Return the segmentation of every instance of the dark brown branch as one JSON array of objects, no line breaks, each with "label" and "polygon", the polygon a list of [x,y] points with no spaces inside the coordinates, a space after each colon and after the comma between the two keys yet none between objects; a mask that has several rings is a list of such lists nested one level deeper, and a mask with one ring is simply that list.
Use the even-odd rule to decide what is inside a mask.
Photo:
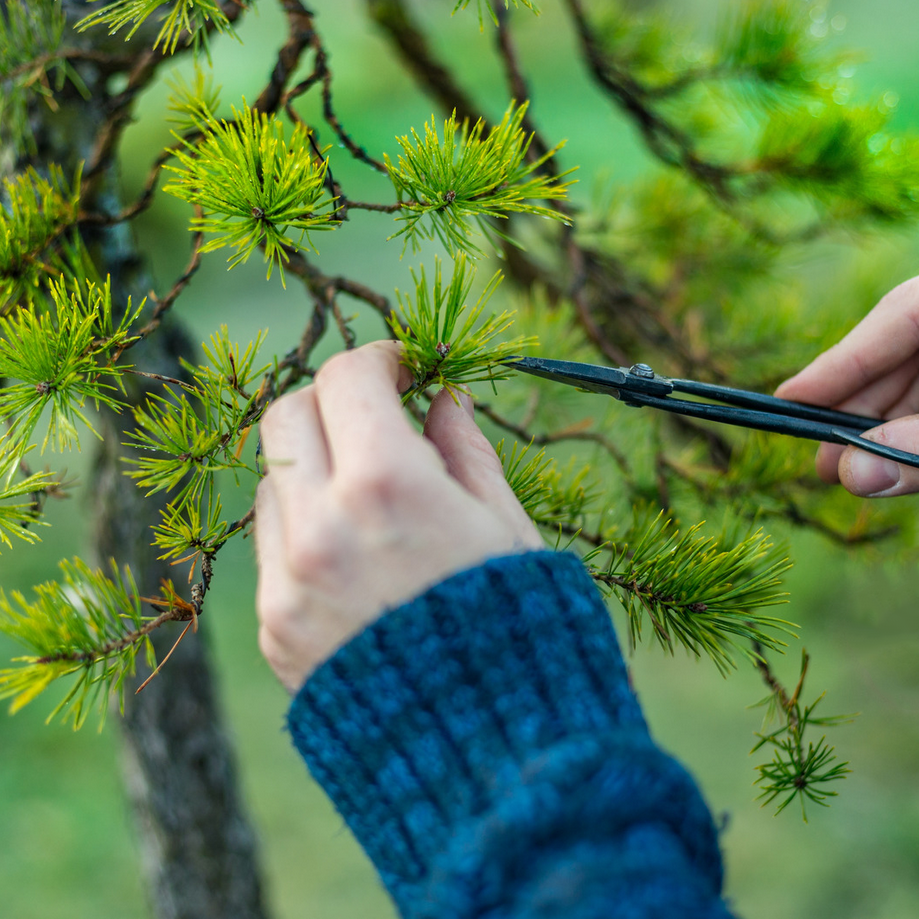
[{"label": "dark brown branch", "polygon": [[488,403],[476,402],[476,410],[496,425],[519,440],[538,446],[545,446],[567,442],[577,442],[592,443],[601,447],[615,462],[625,476],[632,478],[632,471],[626,457],[608,437],[597,431],[568,429],[554,432],[533,433],[525,426],[517,424],[500,414]]},{"label": "dark brown branch", "polygon": [[[498,26],[496,32],[497,46],[499,57],[504,66],[507,83],[511,98],[520,103],[533,100],[519,62],[509,25],[511,17],[509,9],[497,6]],[[532,118],[532,112],[528,109],[522,122],[522,129],[532,137],[527,155],[531,161],[546,156],[550,151],[550,147],[541,136]],[[547,160],[542,169],[550,175],[557,176],[558,171],[553,160]]]},{"label": "dark brown branch", "polygon": [[282,105],[287,85],[298,66],[305,50],[316,43],[316,35],[313,25],[313,15],[297,0],[280,0],[280,5],[286,14],[288,29],[288,38],[278,53],[277,60],[268,83],[253,106],[257,112],[273,113]]},{"label": "dark brown branch", "polygon": [[[147,47],[135,57],[128,73],[127,84],[123,91],[108,99],[108,115],[101,124],[96,135],[95,144],[84,171],[84,187],[83,206],[91,205],[98,192],[106,171],[115,158],[122,134],[132,120],[134,104],[139,95],[152,81],[160,65],[166,60],[172,59],[172,55],[163,47],[156,49]],[[237,0],[224,0],[221,9],[229,22],[233,24],[245,11],[245,7]],[[178,45],[185,46],[191,37],[184,32],[178,38]]]},{"label": "dark brown branch", "polygon": [[455,111],[459,121],[467,120],[473,124],[479,117],[478,109],[457,82],[446,65],[436,57],[424,33],[412,18],[403,0],[366,0],[370,17],[383,31],[398,51],[403,61],[416,80],[421,89],[430,95],[446,113]]},{"label": "dark brown branch", "polygon": [[118,653],[132,645],[137,643],[167,622],[180,621],[187,619],[183,611],[177,608],[172,608],[161,613],[156,617],[148,621],[140,628],[126,633],[120,639],[114,639],[90,651],[76,651],[68,652],[64,651],[36,659],[35,663],[43,665],[61,662],[70,662],[82,664],[90,664]]}]

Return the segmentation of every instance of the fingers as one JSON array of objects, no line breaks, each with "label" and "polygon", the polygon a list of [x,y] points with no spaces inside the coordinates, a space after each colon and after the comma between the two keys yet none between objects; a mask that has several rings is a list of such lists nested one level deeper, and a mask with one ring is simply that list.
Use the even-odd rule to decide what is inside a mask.
[{"label": "fingers", "polygon": [[[919,469],[902,465],[881,457],[875,456],[851,446],[843,452],[839,460],[838,469],[839,480],[847,490],[856,495],[866,497],[891,497],[919,492]],[[910,416],[892,421],[865,434],[868,439],[912,453],[919,453],[919,416]]]},{"label": "fingers", "polygon": [[472,398],[464,394],[459,395],[459,405],[448,390],[441,390],[435,397],[429,409],[424,429],[425,437],[434,444],[445,462],[448,473],[468,491],[489,507],[512,527],[523,545],[542,547],[542,539],[506,481],[500,460],[488,440],[473,420]]},{"label": "fingers", "polygon": [[412,383],[409,372],[399,362],[400,348],[395,342],[374,342],[363,347],[336,355],[324,364],[314,382],[319,411],[336,474],[347,474],[365,468],[370,460],[393,464],[417,452],[421,442],[403,410],[398,393]]},{"label": "fingers", "polygon": [[260,424],[260,435],[266,464],[278,483],[293,479],[311,482],[327,478],[330,471],[330,459],[316,398],[315,388],[311,386],[285,396],[270,406]]},{"label": "fingers", "polygon": [[776,394],[783,398],[823,405],[840,405],[898,368],[919,353],[919,279],[912,279],[894,289],[840,342],[821,355],[802,371],[780,386]]}]

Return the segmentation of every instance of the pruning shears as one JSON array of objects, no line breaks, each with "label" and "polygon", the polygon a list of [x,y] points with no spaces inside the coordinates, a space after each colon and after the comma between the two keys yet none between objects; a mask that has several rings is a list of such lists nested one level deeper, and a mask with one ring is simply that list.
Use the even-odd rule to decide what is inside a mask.
[{"label": "pruning shears", "polygon": [[[507,367],[536,376],[616,398],[628,405],[638,407],[648,406],[691,417],[825,442],[849,445],[908,466],[919,468],[919,455],[880,444],[860,436],[866,431],[882,424],[883,420],[787,400],[755,392],[685,379],[669,378],[656,373],[648,364],[638,363],[626,369],[535,357],[521,357],[507,361]],[[675,391],[709,401],[674,398]]]}]

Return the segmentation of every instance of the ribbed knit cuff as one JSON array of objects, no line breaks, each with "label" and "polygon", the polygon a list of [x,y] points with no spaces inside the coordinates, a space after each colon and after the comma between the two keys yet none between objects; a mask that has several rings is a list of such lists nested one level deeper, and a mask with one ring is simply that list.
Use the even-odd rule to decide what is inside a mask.
[{"label": "ribbed knit cuff", "polygon": [[[579,560],[571,554],[538,552],[495,559],[445,580],[408,604],[391,611],[351,641],[312,675],[290,706],[289,725],[296,746],[368,854],[405,915],[417,914],[417,893],[428,884],[459,829],[481,814],[493,813],[560,754],[575,776],[581,746],[595,771],[605,758],[603,738],[614,738],[614,746],[671,764],[681,774],[677,784],[696,798],[692,817],[710,826],[709,816],[685,772],[651,746],[604,604]],[[719,860],[711,828],[703,846],[706,861]],[[639,768],[635,783],[649,780]],[[633,811],[627,799],[620,808]]]}]

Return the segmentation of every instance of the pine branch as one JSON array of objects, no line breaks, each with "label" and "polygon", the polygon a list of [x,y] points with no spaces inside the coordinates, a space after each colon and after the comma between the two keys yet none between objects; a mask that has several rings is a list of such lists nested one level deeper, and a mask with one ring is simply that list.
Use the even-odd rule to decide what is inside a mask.
[{"label": "pine branch", "polygon": [[384,159],[396,192],[406,214],[397,217],[406,224],[395,236],[403,236],[417,249],[419,236],[438,239],[450,253],[465,252],[475,255],[481,250],[469,239],[474,225],[497,246],[499,238],[511,242],[488,218],[507,219],[511,213],[526,213],[566,222],[567,218],[557,210],[533,202],[563,200],[571,182],[560,182],[568,172],[553,178],[540,175],[540,166],[560,149],[561,144],[529,164],[526,155],[532,138],[523,131],[522,124],[527,108],[526,103],[509,107],[501,121],[485,135],[485,122],[480,119],[470,128],[468,123],[458,126],[454,113],[444,123],[442,140],[438,134],[434,120],[426,124],[423,139],[413,130],[410,136],[398,138],[402,151],[395,164],[384,154]]},{"label": "pine branch", "polygon": [[199,46],[207,47],[208,32],[213,29],[222,33],[233,34],[231,21],[217,0],[115,0],[96,12],[85,17],[76,27],[79,32],[97,26],[107,26],[110,36],[130,26],[124,40],[129,42],[148,18],[162,6],[171,3],[171,9],[161,17],[162,25],[153,43],[154,51],[161,45],[164,53],[174,54],[179,44],[190,44],[197,50]]},{"label": "pine branch", "polygon": [[75,223],[79,209],[80,191],[80,173],[69,185],[59,167],[51,166],[47,178],[41,176],[31,167],[12,179],[4,178],[2,183],[4,206],[0,213],[0,314],[7,313],[18,304],[33,305],[44,281],[66,269],[66,257],[58,244]]},{"label": "pine branch", "polygon": [[114,319],[110,284],[99,286],[91,283],[81,289],[62,281],[50,283],[49,294],[54,310],[40,313],[33,308],[23,308],[13,315],[0,319],[0,377],[16,381],[0,389],[0,414],[10,426],[7,449],[17,454],[26,449],[34,429],[43,413],[49,411],[48,429],[41,446],[42,452],[49,444],[58,451],[80,445],[75,421],[81,421],[92,434],[99,436],[83,410],[88,402],[120,411],[121,401],[117,395],[120,372],[111,366],[112,355],[131,339],[130,328],[143,306],[133,310],[129,301],[117,324]]},{"label": "pine branch", "polygon": [[110,576],[100,569],[92,570],[81,559],[60,562],[61,580],[43,583],[34,589],[35,599],[31,603],[20,592],[0,593],[0,630],[29,651],[29,655],[15,659],[19,667],[0,670],[0,698],[12,698],[11,712],[18,711],[60,678],[73,675],[76,679],[66,695],[49,716],[48,721],[60,715],[76,728],[82,726],[94,703],[98,703],[100,722],[104,720],[110,692],[121,696],[125,679],[133,673],[137,654],[143,650],[152,666],[152,649],[147,636],[164,622],[181,619],[185,613],[172,605],[154,618],[142,615],[140,598],[130,570],[119,571],[113,563]]},{"label": "pine branch", "polygon": [[647,615],[658,643],[672,653],[678,643],[695,655],[707,654],[723,674],[736,667],[735,651],[755,663],[758,657],[751,644],[776,651],[785,644],[775,633],[793,635],[791,622],[760,614],[759,609],[786,602],[780,587],[782,575],[791,564],[760,531],[728,548],[715,539],[699,535],[700,523],[681,535],[662,514],[644,529],[636,529],[634,537],[619,543],[606,566],[598,567],[593,562],[598,549],[588,555],[594,579],[615,594],[628,613],[631,645],[635,646],[641,639],[643,620]]},{"label": "pine branch", "polygon": [[532,442],[521,448],[519,442],[515,442],[508,455],[501,440],[495,447],[502,464],[506,479],[521,505],[535,523],[554,529],[579,529],[585,516],[600,497],[600,492],[595,483],[586,483],[592,468],[584,464],[576,473],[574,458],[564,471],[560,469],[557,461],[546,456],[544,449],[529,457]]},{"label": "pine branch", "polygon": [[199,503],[217,471],[248,469],[237,448],[265,407],[259,391],[251,395],[246,388],[268,368],[253,370],[253,364],[262,336],[241,355],[238,347],[229,341],[226,326],[203,348],[212,363],[196,367],[184,364],[192,374],[192,382],[180,384],[182,390],[167,397],[151,395],[145,407],[134,408],[136,428],[130,437],[130,445],[136,449],[153,453],[130,458],[126,461],[135,469],[126,473],[151,495],[163,491],[176,492],[171,504],[177,512],[184,511],[188,503]]},{"label": "pine branch", "polygon": [[[176,176],[163,190],[200,207],[205,216],[192,219],[191,229],[219,235],[200,248],[203,253],[228,246],[236,250],[229,260],[230,267],[246,261],[257,248],[264,248],[269,278],[275,265],[283,272],[289,246],[313,248],[308,231],[335,229],[339,225],[333,211],[319,212],[331,203],[323,194],[327,161],[314,156],[307,131],[300,125],[295,125],[288,145],[281,122],[246,106],[234,113],[233,122],[219,120],[202,108],[196,122],[203,138],[197,144],[187,142],[176,153],[180,166],[165,166]],[[300,230],[298,240],[289,239],[288,230]]]},{"label": "pine branch", "polygon": [[502,363],[534,343],[533,339],[519,338],[509,341],[495,340],[512,324],[512,314],[505,312],[483,317],[485,307],[501,280],[500,272],[494,274],[474,305],[468,309],[467,301],[476,273],[463,255],[458,255],[449,285],[444,287],[440,260],[436,260],[433,286],[430,290],[423,266],[419,276],[412,272],[416,287],[414,299],[397,293],[405,324],[393,317],[388,321],[394,336],[403,346],[402,362],[413,372],[415,383],[403,397],[405,401],[433,385],[443,386],[453,391],[475,381],[505,379],[511,371]]},{"label": "pine branch", "polygon": [[825,735],[816,742],[804,739],[808,729],[814,727],[830,727],[851,722],[855,715],[815,717],[813,713],[826,694],[822,694],[808,706],[802,704],[801,697],[810,659],[805,650],[802,655],[801,673],[797,686],[790,697],[770,672],[764,660],[759,665],[772,689],[771,695],[760,702],[759,706],[767,706],[767,719],[773,714],[780,715],[784,723],[778,728],[768,733],[759,732],[751,754],[764,747],[773,748],[773,760],[756,767],[758,775],[755,783],[762,789],[759,796],[764,807],[781,797],[775,814],[779,813],[796,799],[800,800],[803,820],[807,822],[806,804],[810,802],[829,807],[827,799],[839,794],[826,786],[843,778],[851,772],[846,762],[838,762],[834,748],[828,745]]}]

